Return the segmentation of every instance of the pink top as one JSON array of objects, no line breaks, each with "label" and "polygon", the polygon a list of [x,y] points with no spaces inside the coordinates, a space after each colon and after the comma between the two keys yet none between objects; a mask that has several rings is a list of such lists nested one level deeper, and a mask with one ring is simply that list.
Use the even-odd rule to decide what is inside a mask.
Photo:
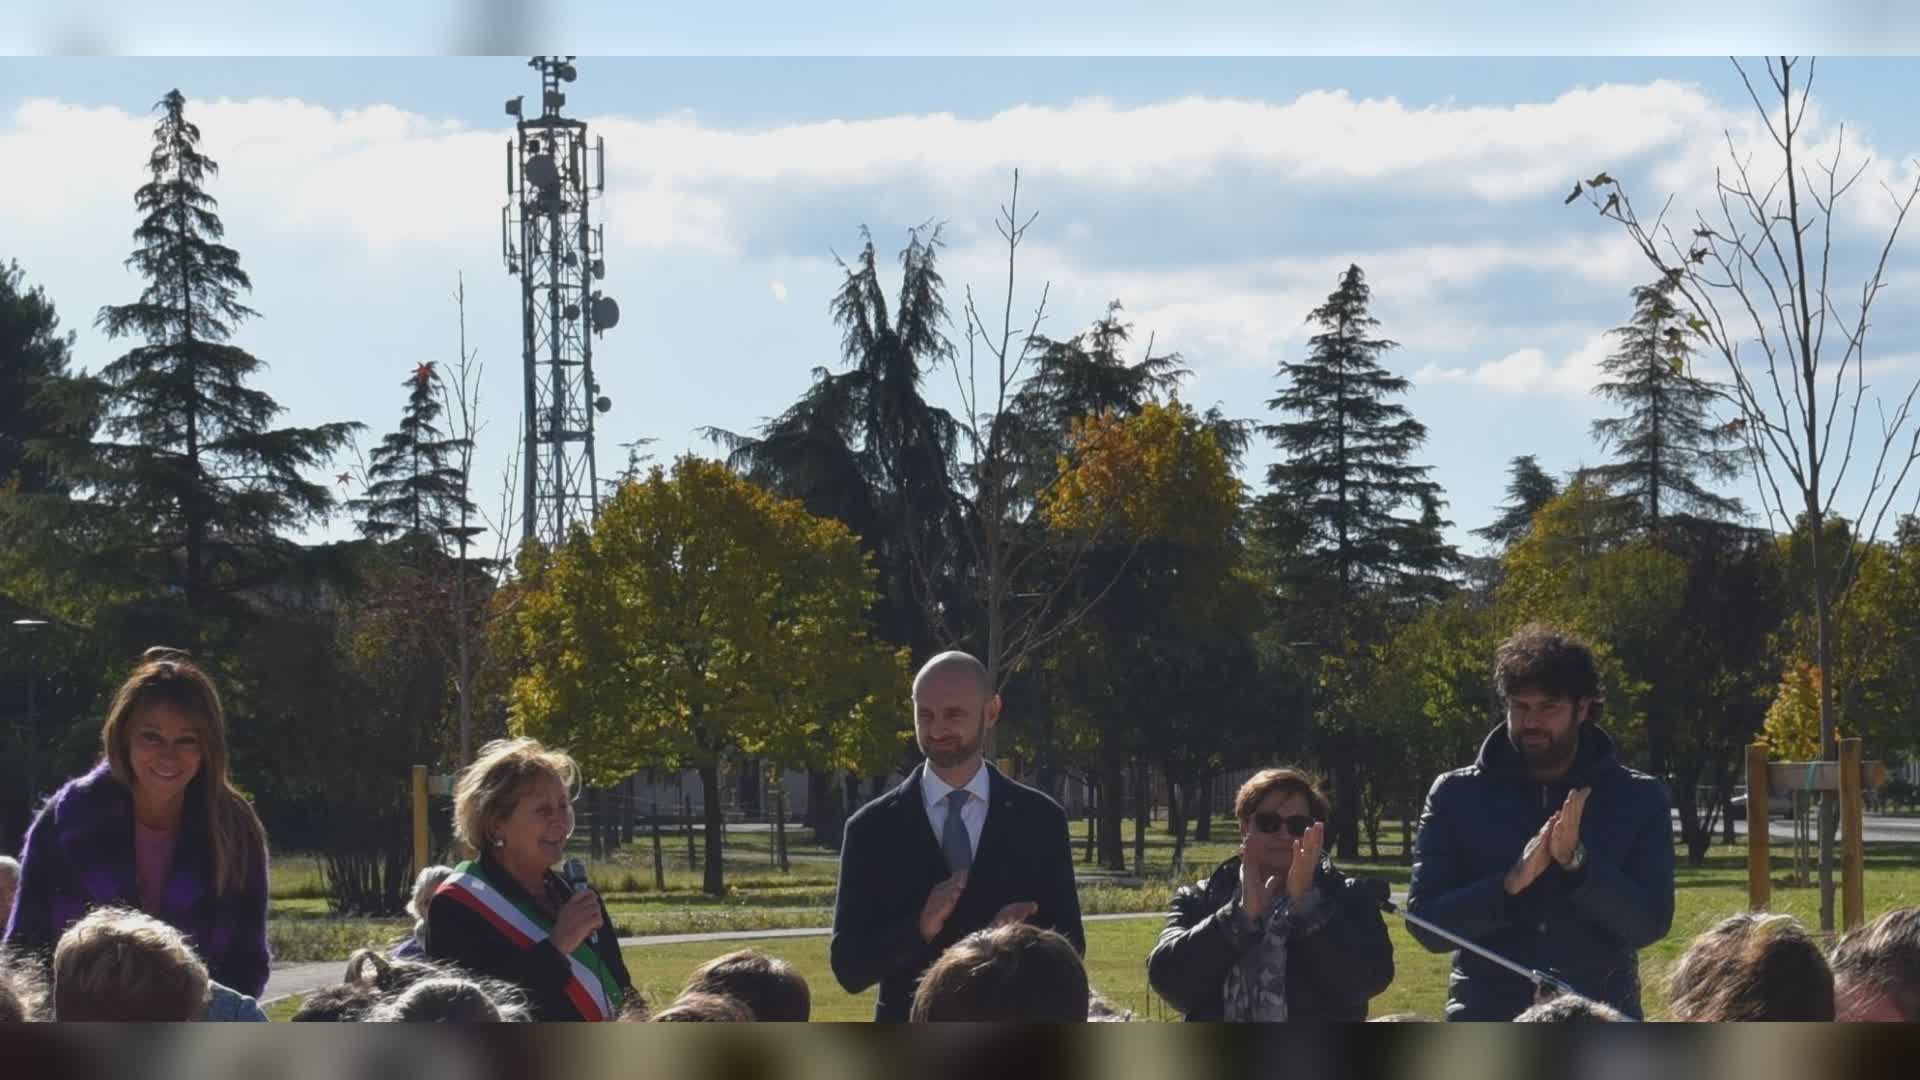
[{"label": "pink top", "polygon": [[161,830],[148,827],[136,820],[134,840],[135,869],[141,907],[149,914],[156,912],[171,870],[179,834],[178,828],[170,830]]}]

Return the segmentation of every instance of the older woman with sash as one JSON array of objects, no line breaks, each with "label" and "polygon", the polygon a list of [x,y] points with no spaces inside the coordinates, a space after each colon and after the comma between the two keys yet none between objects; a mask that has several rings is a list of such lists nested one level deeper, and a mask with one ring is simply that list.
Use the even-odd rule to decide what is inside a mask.
[{"label": "older woman with sash", "polygon": [[551,867],[560,862],[574,825],[570,796],[579,772],[571,758],[529,739],[489,742],[461,776],[455,791],[454,826],[457,837],[479,852],[479,858],[458,864],[427,906],[427,955],[474,974],[513,983],[525,992],[535,1021],[603,1021],[616,1019],[633,990],[604,906],[590,889],[575,893]]}]

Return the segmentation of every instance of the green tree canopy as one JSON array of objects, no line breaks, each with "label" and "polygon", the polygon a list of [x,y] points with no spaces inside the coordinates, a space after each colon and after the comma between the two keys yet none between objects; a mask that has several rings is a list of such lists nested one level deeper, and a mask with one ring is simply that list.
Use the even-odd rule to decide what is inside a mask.
[{"label": "green tree canopy", "polygon": [[[876,577],[854,534],[842,522],[811,515],[799,501],[775,496],[719,463],[685,456],[668,472],[658,467],[605,502],[593,532],[578,531],[527,584],[516,619],[523,673],[512,684],[514,729],[573,750],[592,782],[616,779],[653,766],[697,768],[705,791],[708,893],[722,894],[720,771],[723,764],[752,756],[800,756],[792,764],[844,765],[877,756],[876,745],[907,731],[905,656],[870,638],[867,616]],[[837,756],[838,762],[801,754],[810,745]]]}]

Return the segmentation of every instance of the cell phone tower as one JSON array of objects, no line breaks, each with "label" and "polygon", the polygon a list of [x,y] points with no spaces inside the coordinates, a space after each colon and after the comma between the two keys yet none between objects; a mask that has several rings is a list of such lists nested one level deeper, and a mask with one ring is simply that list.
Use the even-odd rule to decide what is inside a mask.
[{"label": "cell phone tower", "polygon": [[522,95],[506,102],[506,113],[519,119],[507,149],[508,202],[502,213],[502,253],[508,272],[521,278],[525,427],[522,536],[557,548],[576,524],[590,526],[597,514],[598,484],[594,444],[595,414],[609,411],[612,402],[601,394],[593,369],[593,337],[618,324],[618,305],[597,290],[605,272],[603,228],[591,223],[592,198],[604,195],[605,163],[604,138],[589,144],[586,121],[561,116],[567,99],[562,87],[578,77],[572,56],[534,56],[529,63],[542,78],[539,116],[525,116]]}]

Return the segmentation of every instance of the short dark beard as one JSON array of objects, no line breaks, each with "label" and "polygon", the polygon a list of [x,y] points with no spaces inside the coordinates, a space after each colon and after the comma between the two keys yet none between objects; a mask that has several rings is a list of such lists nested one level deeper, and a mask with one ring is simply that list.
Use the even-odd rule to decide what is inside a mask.
[{"label": "short dark beard", "polygon": [[950,753],[938,754],[916,736],[919,748],[928,761],[937,768],[950,769],[981,755],[984,738],[984,715],[971,741],[962,737],[960,747]]},{"label": "short dark beard", "polygon": [[1553,777],[1564,773],[1577,757],[1582,726],[1576,723],[1563,738],[1550,738],[1547,746],[1540,750],[1529,750],[1516,739],[1510,726],[1508,730],[1508,741],[1520,755],[1529,774],[1536,777]]}]

